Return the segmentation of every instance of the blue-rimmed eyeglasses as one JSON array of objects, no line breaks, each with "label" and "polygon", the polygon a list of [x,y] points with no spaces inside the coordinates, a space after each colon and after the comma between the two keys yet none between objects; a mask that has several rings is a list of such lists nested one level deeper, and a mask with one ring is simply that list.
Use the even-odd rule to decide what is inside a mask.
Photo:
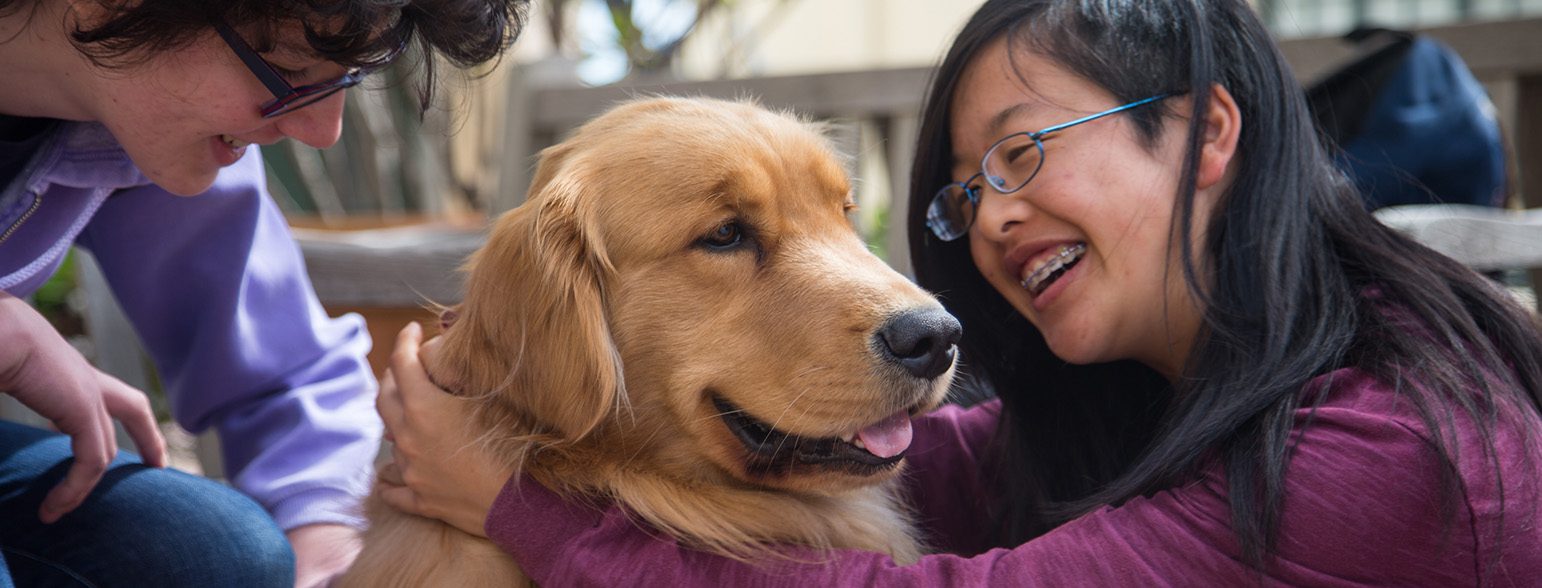
[{"label": "blue-rimmed eyeglasses", "polygon": [[[330,80],[298,87],[291,86],[278,71],[255,51],[238,35],[224,23],[218,22],[214,24],[215,30],[245,65],[273,95],[274,99],[260,106],[260,113],[263,118],[273,118],[309,106],[343,90],[358,84],[377,68],[354,68],[337,78]],[[399,46],[381,63],[388,63],[398,55],[404,46]]]},{"label": "blue-rimmed eyeglasses", "polygon": [[1011,194],[1021,189],[1035,177],[1043,165],[1044,155],[1043,141],[1051,134],[1070,127],[1158,101],[1171,95],[1163,94],[1133,102],[1068,122],[1048,127],[1038,131],[1013,133],[995,142],[986,152],[981,162],[980,171],[962,182],[951,183],[939,190],[931,201],[927,211],[926,225],[942,241],[953,241],[965,235],[973,224],[983,189],[976,182],[982,179],[1000,194]]}]

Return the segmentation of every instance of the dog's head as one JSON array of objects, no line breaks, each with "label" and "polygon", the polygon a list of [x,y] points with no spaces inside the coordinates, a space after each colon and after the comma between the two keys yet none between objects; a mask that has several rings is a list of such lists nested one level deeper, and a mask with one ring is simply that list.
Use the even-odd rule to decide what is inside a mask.
[{"label": "dog's head", "polygon": [[582,127],[572,138],[543,152],[527,203],[498,220],[486,246],[471,260],[467,296],[445,341],[439,369],[464,390],[482,393],[521,423],[570,447],[592,446],[627,464],[699,479],[729,478],[754,485],[820,491],[878,481],[895,473],[910,441],[909,416],[933,407],[943,396],[953,373],[958,324],[935,300],[870,253],[847,219],[853,207],[845,169],[816,126],[748,104],[698,99],[647,99],[624,104]]}]

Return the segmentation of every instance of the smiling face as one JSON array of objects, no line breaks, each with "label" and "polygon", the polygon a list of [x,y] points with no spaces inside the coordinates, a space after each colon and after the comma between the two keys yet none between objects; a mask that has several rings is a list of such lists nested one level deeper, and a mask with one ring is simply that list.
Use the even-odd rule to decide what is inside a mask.
[{"label": "smiling face", "polygon": [[[142,172],[161,187],[180,195],[195,195],[209,188],[219,170],[243,156],[251,143],[272,144],[288,136],[318,149],[335,144],[340,133],[343,96],[341,92],[307,107],[273,119],[262,119],[258,107],[274,98],[211,28],[187,47],[157,54],[142,63],[119,69],[92,68],[90,116],[107,126]],[[277,47],[261,56],[279,69],[294,70],[288,80],[293,87],[331,79],[344,73],[344,67],[306,55],[300,25],[292,22],[279,30]]]},{"label": "smiling face", "polygon": [[[1154,145],[1142,140],[1134,124],[1121,113],[1085,123],[1045,136],[1043,167],[1029,185],[1007,196],[985,187],[968,237],[972,258],[978,270],[997,291],[1041,331],[1054,354],[1068,362],[1084,364],[1131,358],[1171,377],[1177,376],[1199,327],[1201,316],[1184,281],[1177,246],[1170,242],[1186,124],[1176,117],[1166,117]],[[1072,74],[1045,57],[1021,49],[1009,59],[1006,39],[999,39],[982,50],[967,67],[956,90],[950,118],[955,179],[978,174],[985,151],[999,139],[1013,132],[1034,131],[1118,106],[1122,103],[1093,83]],[[1196,244],[1213,202],[1207,194],[1196,199]],[[1170,108],[1181,113],[1185,100],[1172,98],[1143,108]]]}]

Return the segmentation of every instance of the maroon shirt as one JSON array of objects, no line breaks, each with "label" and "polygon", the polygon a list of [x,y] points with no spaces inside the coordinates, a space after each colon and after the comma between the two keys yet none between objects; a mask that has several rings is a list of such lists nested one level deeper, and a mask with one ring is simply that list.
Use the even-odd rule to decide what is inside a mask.
[{"label": "maroon shirt", "polygon": [[[1492,427],[1496,461],[1489,461],[1473,423],[1464,416],[1454,419],[1446,442],[1458,448],[1455,511],[1443,519],[1438,462],[1428,433],[1409,402],[1362,371],[1347,369],[1334,372],[1325,402],[1314,412],[1298,410],[1293,437],[1298,440],[1286,472],[1286,487],[1276,556],[1263,573],[1244,564],[1231,524],[1224,473],[1218,465],[1207,468],[1195,482],[1087,514],[1021,546],[993,549],[968,557],[939,553],[902,568],[879,554],[842,549],[822,556],[824,564],[798,564],[772,560],[753,565],[681,547],[667,537],[644,530],[617,505],[601,511],[567,502],[527,478],[511,481],[500,495],[485,525],[489,535],[541,585],[800,586],[994,585],[1236,585],[1273,584],[1328,586],[1371,585],[1415,586],[1536,585],[1542,581],[1542,526],[1537,514],[1542,464],[1522,427],[1542,427],[1535,409],[1516,409]],[[982,507],[982,454],[997,422],[998,403],[966,410],[950,407],[918,420],[912,454],[912,495],[936,544],[972,551],[991,524]]]}]

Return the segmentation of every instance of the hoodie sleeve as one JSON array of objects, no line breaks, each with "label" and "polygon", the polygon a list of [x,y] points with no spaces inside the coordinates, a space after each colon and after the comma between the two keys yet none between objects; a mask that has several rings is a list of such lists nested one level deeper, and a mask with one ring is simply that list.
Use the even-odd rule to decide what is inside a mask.
[{"label": "hoodie sleeve", "polygon": [[78,241],[96,256],[113,291],[157,365],[177,422],[192,432],[216,427],[221,439],[226,469],[233,484],[259,501],[285,530],[313,523],[364,524],[358,504],[368,489],[382,428],[372,406],[376,383],[365,358],[372,342],[359,315],[328,318],[315,296],[299,250],[280,212],[268,196],[260,152],[254,148],[241,161],[221,171],[210,191],[195,197],[178,197],[151,185],[121,190],[109,197]]}]

